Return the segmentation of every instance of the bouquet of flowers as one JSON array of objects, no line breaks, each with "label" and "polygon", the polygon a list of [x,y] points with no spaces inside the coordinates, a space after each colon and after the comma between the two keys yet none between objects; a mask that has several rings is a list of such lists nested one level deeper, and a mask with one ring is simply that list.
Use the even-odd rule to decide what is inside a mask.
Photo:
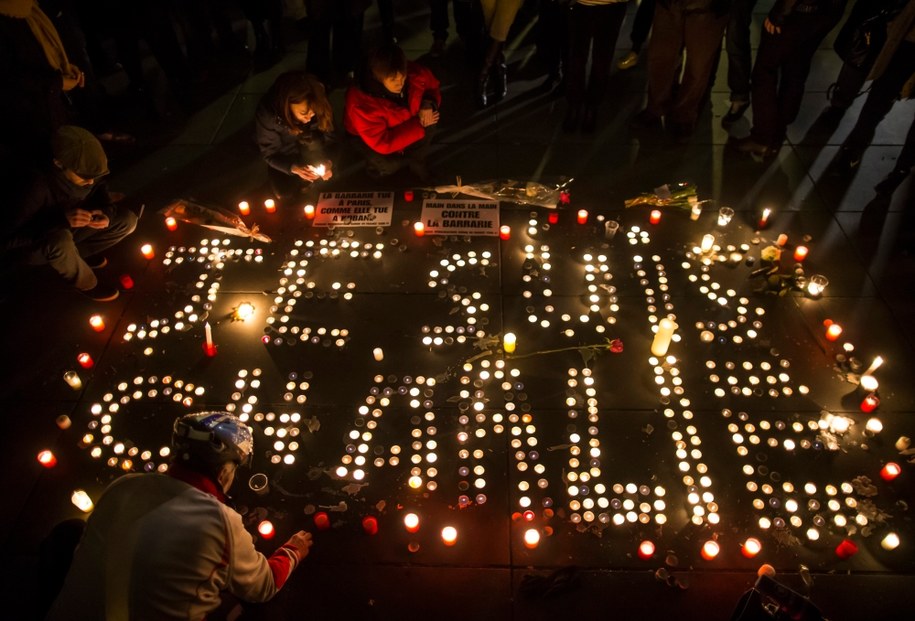
[{"label": "bouquet of flowers", "polygon": [[695,185],[689,182],[680,182],[672,184],[665,184],[655,189],[650,193],[643,193],[636,197],[625,200],[625,208],[641,205],[647,205],[657,207],[663,207],[668,206],[681,207],[688,210],[699,203]]},{"label": "bouquet of flowers", "polygon": [[260,232],[258,226],[254,225],[250,228],[235,214],[218,207],[209,207],[187,200],[179,199],[174,201],[161,210],[163,217],[173,217],[178,220],[207,228],[224,233],[244,237],[249,237],[262,242],[272,242],[271,238]]},{"label": "bouquet of flowers", "polygon": [[486,181],[464,185],[458,176],[455,185],[444,185],[430,188],[439,194],[463,194],[497,201],[501,200],[540,207],[555,208],[562,198],[561,196],[573,179],[569,178],[556,185],[549,186],[536,182],[528,182],[505,179]]}]

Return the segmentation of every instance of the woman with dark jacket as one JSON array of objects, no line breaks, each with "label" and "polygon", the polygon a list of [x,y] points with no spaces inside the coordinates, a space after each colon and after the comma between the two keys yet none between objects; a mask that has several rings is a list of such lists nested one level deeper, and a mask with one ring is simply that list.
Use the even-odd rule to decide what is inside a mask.
[{"label": "woman with dark jacket", "polygon": [[408,61],[400,48],[394,45],[384,45],[371,52],[357,84],[351,85],[346,94],[344,118],[344,127],[367,162],[369,175],[376,178],[387,176],[406,166],[423,181],[428,174],[425,160],[431,141],[434,127],[440,118],[438,110],[441,100],[439,82],[427,68]]},{"label": "woman with dark jacket", "polygon": [[333,115],[324,87],[314,76],[300,71],[281,74],[259,103],[255,117],[256,140],[262,157],[268,165],[268,175],[277,198],[287,198],[310,188],[314,182],[332,178],[332,162],[324,151],[333,127]]}]

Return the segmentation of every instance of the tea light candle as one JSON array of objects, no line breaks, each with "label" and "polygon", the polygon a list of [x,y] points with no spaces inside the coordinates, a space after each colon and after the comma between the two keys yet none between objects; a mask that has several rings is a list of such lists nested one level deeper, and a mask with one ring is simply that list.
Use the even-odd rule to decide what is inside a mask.
[{"label": "tea light candle", "polygon": [[92,368],[94,366],[94,362],[90,354],[83,352],[85,353],[80,353],[77,357],[77,361],[80,365],[82,367],[86,369]]},{"label": "tea light candle", "polygon": [[242,201],[238,203],[238,209],[241,215],[250,215],[250,204],[246,201]]},{"label": "tea light candle", "polygon": [[763,210],[759,220],[758,227],[760,230],[766,227],[768,223],[768,219],[771,214],[772,210],[768,208],[763,209]]},{"label": "tea light candle", "polygon": [[73,390],[77,390],[81,389],[82,385],[82,381],[78,374],[74,371],[67,371],[63,376],[65,381]]},{"label": "tea light candle", "polygon": [[787,244],[788,240],[788,236],[786,234],[782,233],[777,238],[776,243],[779,247],[783,247]]},{"label": "tea light candle", "polygon": [[258,524],[257,529],[258,533],[265,539],[271,539],[275,534],[275,528],[273,524],[268,520],[263,520]]},{"label": "tea light candle", "polygon": [[267,213],[275,213],[276,209],[276,204],[274,200],[269,198],[264,201],[264,208]]},{"label": "tea light candle", "polygon": [[517,339],[515,334],[510,332],[506,332],[503,337],[503,348],[505,352],[510,354],[515,352]]},{"label": "tea light candle", "polygon": [[897,548],[900,543],[900,539],[898,535],[893,532],[889,532],[881,541],[881,547],[886,550],[891,551]]},{"label": "tea light candle", "polygon": [[588,219],[589,214],[587,210],[583,209],[579,209],[577,213],[577,220],[578,224],[586,224]]},{"label": "tea light candle", "polygon": [[38,453],[37,458],[38,462],[45,468],[50,468],[54,467],[57,463],[57,459],[53,452],[49,450],[44,450]]},{"label": "tea light candle", "polygon": [[660,221],[662,215],[660,210],[652,210],[649,216],[649,220],[650,224],[658,224]]},{"label": "tea light candle", "polygon": [[762,548],[761,542],[755,538],[751,537],[746,539],[741,549],[742,554],[747,558],[752,558],[759,554]]},{"label": "tea light candle", "polygon": [[875,377],[871,375],[862,375],[860,379],[860,387],[870,394],[876,391],[879,385],[879,384]]},{"label": "tea light candle", "polygon": [[510,239],[511,231],[510,226],[506,225],[501,225],[499,231],[499,235],[501,240],[506,240]]},{"label": "tea light candle", "polygon": [[842,333],[843,331],[842,327],[839,324],[835,323],[831,320],[828,319],[823,322],[827,329],[825,334],[825,338],[829,341],[836,341]]},{"label": "tea light candle", "polygon": [[419,530],[420,524],[420,520],[417,514],[413,513],[407,513],[404,517],[404,526],[407,531],[411,533],[415,533]]},{"label": "tea light candle", "polygon": [[135,283],[130,275],[125,274],[120,276],[120,282],[121,286],[125,289],[132,289]]},{"label": "tea light candle", "polygon": [[78,489],[71,494],[71,502],[83,512],[88,513],[92,511],[94,507],[94,505],[88,494],[84,490]]},{"label": "tea light candle", "polygon": [[526,548],[530,549],[534,549],[538,547],[541,537],[540,531],[537,529],[527,529],[524,534],[524,544]]},{"label": "tea light candle", "polygon": [[659,323],[658,330],[654,337],[651,347],[651,354],[657,357],[662,357],[666,355],[674,333],[678,326],[675,322],[668,318],[663,318]]},{"label": "tea light candle", "polygon": [[886,481],[891,481],[898,477],[901,473],[901,468],[898,463],[893,462],[889,462],[880,470],[880,476]]},{"label": "tea light candle", "polygon": [[[862,412],[867,413],[873,412],[879,405],[880,401],[878,397],[873,394],[869,394],[861,401],[860,408]],[[876,433],[882,430],[882,423],[877,418],[873,418],[868,421],[866,428],[874,433]],[[879,425],[879,429],[873,430],[871,428],[871,421],[876,421],[875,426]]]},{"label": "tea light candle", "polygon": [[379,362],[383,360],[384,358],[384,353],[382,348],[378,347],[377,347],[373,349],[373,354],[374,360]]},{"label": "tea light candle", "polygon": [[266,474],[260,473],[254,473],[249,479],[249,488],[258,495],[266,495],[269,491],[269,480]]},{"label": "tea light candle", "polygon": [[701,555],[703,559],[708,561],[712,560],[717,557],[720,551],[720,547],[716,540],[707,540],[703,545],[701,551]]},{"label": "tea light candle", "polygon": [[701,253],[705,254],[710,252],[712,250],[714,243],[714,236],[711,234],[707,234],[703,236],[701,241],[700,248]]},{"label": "tea light candle", "polygon": [[306,219],[312,220],[315,216],[315,206],[311,204],[306,204],[303,209],[304,209],[304,214]]},{"label": "tea light candle", "polygon": [[376,517],[372,516],[367,516],[363,518],[362,523],[363,530],[370,535],[374,535],[378,533],[378,522]]},{"label": "tea light candle", "polygon": [[165,224],[166,228],[170,231],[174,231],[178,229],[178,224],[177,220],[173,217],[170,216],[165,218]]},{"label": "tea light candle", "polygon": [[325,512],[321,511],[314,514],[314,523],[316,527],[320,530],[325,530],[329,529],[331,525],[329,515]]},{"label": "tea light candle", "polygon": [[417,237],[422,237],[425,233],[425,227],[423,222],[418,221],[413,224],[414,232]]},{"label": "tea light candle", "polygon": [[900,451],[904,451],[911,447],[911,439],[906,436],[900,436],[897,440],[894,446],[895,446],[896,450]]},{"label": "tea light candle", "polygon": [[142,256],[148,260],[154,259],[155,254],[153,246],[148,243],[142,245],[140,249]]},{"label": "tea light candle", "polygon": [[651,558],[654,554],[656,549],[655,545],[652,541],[648,540],[644,540],[639,544],[638,553],[639,558],[643,560],[647,560]]},{"label": "tea light candle", "polygon": [[71,419],[67,415],[63,414],[54,419],[58,427],[63,430],[67,430],[71,427],[72,423]]},{"label": "tea light candle", "polygon": [[102,332],[105,328],[105,324],[103,318],[99,315],[92,315],[89,319],[89,323],[92,328],[97,332]]},{"label": "tea light candle", "polygon": [[452,546],[456,543],[458,535],[456,528],[452,526],[446,526],[441,530],[441,535],[443,542],[446,546]]},{"label": "tea light candle", "polygon": [[412,202],[414,199],[414,194],[413,190],[405,190],[404,193],[404,198],[406,202]]},{"label": "tea light candle", "polygon": [[841,559],[847,559],[849,558],[858,552],[858,546],[848,539],[843,539],[837,546],[835,550],[836,555]]},{"label": "tea light candle", "polygon": [[805,246],[796,246],[793,257],[796,262],[803,262],[806,257],[808,253],[808,248]]}]

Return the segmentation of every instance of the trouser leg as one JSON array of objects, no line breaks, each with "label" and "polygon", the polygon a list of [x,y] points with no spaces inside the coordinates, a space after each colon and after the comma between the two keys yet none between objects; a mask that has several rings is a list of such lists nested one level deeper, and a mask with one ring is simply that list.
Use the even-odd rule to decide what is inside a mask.
[{"label": "trouser leg", "polygon": [[109,226],[104,229],[93,229],[89,227],[83,227],[74,231],[72,235],[77,248],[81,257],[89,257],[113,246],[135,231],[138,220],[136,214],[125,207],[118,206],[114,214],[109,221]]},{"label": "trouser leg", "polygon": [[727,26],[726,41],[726,50],[728,58],[728,71],[727,78],[731,102],[749,102],[751,88],[750,83],[752,68],[750,37],[750,26],[752,19],[752,12],[758,0],[735,0],[731,7]]},{"label": "trouser leg", "polygon": [[34,265],[46,264],[56,271],[68,283],[83,291],[90,290],[97,285],[97,277],[80,255],[73,237],[72,232],[68,229],[60,229],[49,233],[35,242],[26,258],[28,263]]},{"label": "trouser leg", "polygon": [[646,110],[653,116],[660,117],[666,114],[679,66],[679,60],[683,45],[683,11],[673,6],[656,5],[652,27],[653,35],[649,44],[648,55],[648,92]]},{"label": "trouser leg", "polygon": [[630,35],[630,39],[633,51],[638,53],[641,50],[651,31],[655,8],[655,0],[642,0],[639,5],[636,11]]},{"label": "trouser leg", "polygon": [[683,31],[686,53],[683,76],[674,104],[670,111],[670,119],[675,123],[686,126],[694,126],[698,117],[699,108],[707,92],[710,76],[721,47],[721,41],[727,22],[727,15],[717,16],[711,12],[699,12],[686,14]]},{"label": "trouser leg", "polygon": [[626,7],[625,2],[596,7],[600,15],[596,15],[592,25],[593,43],[591,66],[586,98],[589,104],[595,106],[602,101],[607,89],[612,66],[612,60],[616,44],[625,15]]},{"label": "trouser leg", "polygon": [[566,93],[568,101],[571,106],[579,106],[584,102],[586,87],[586,70],[593,33],[589,26],[594,7],[583,5],[576,5],[572,7],[569,23],[570,41],[569,62],[566,71]]}]

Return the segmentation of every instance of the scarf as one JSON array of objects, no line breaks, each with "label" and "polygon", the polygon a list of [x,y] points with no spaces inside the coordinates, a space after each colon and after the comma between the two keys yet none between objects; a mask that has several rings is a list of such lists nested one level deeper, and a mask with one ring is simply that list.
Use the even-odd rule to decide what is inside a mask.
[{"label": "scarf", "polygon": [[69,63],[63,44],[55,27],[49,18],[38,6],[36,0],[0,0],[0,15],[18,19],[25,19],[33,35],[41,46],[51,67],[67,77],[77,78],[79,74],[77,68]]}]

